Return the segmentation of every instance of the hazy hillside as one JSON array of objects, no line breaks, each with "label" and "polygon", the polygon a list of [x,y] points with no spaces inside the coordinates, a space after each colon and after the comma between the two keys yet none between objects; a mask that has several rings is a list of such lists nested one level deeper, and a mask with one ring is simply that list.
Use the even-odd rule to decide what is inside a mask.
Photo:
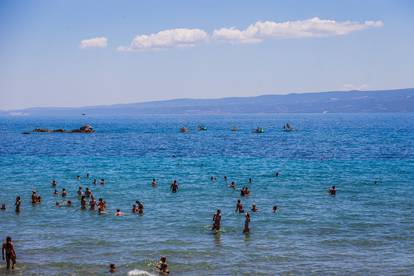
[{"label": "hazy hillside", "polygon": [[145,114],[215,114],[260,113],[358,113],[391,112],[414,112],[414,88],[409,89],[374,91],[352,91],[308,93],[281,95],[266,95],[254,97],[245,97],[214,99],[181,99],[140,103],[109,105],[111,106],[94,106],[75,108],[33,108],[3,112],[3,114],[13,115],[48,116],[50,115],[57,116],[79,115],[83,113],[94,116],[111,116],[116,115],[127,116]]}]

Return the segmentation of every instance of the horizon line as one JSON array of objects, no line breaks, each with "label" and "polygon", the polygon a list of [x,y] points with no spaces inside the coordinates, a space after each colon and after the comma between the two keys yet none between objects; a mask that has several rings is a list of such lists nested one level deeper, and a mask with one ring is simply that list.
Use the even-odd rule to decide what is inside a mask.
[{"label": "horizon line", "polygon": [[405,90],[414,89],[414,87],[407,87],[403,88],[382,89],[362,90],[355,89],[349,90],[338,90],[316,91],[289,92],[277,94],[263,94],[252,96],[227,96],[216,98],[174,98],[168,99],[152,100],[137,102],[114,103],[108,104],[104,104],[73,106],[36,106],[20,108],[10,109],[0,109],[0,112],[6,112],[26,110],[33,109],[46,109],[50,108],[63,109],[76,109],[96,107],[106,107],[120,105],[139,104],[152,103],[156,103],[172,101],[189,100],[213,100],[232,99],[253,98],[267,96],[286,96],[293,95],[312,94],[316,94],[333,93],[342,92],[346,93],[353,92],[390,92],[398,90]]}]

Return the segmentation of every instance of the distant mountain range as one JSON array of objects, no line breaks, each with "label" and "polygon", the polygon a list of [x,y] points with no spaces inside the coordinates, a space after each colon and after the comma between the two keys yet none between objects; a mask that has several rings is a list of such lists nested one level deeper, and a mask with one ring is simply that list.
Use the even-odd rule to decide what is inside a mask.
[{"label": "distant mountain range", "polygon": [[109,105],[105,106],[91,106],[72,108],[56,108],[52,107],[38,108],[32,108],[17,110],[1,111],[0,115],[11,116],[79,116],[83,114],[90,116],[129,116],[149,114],[238,114],[261,113],[385,113],[401,113],[414,112],[414,88],[407,89],[372,91],[343,91],[308,93],[295,93],[284,95],[267,95],[252,97],[236,97],[216,99],[180,99],[139,103]]}]

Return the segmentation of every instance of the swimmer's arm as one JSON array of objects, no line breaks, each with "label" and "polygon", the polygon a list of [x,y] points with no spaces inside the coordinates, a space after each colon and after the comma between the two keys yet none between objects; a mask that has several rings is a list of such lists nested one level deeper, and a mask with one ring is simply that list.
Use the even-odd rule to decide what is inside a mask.
[{"label": "swimmer's arm", "polygon": [[2,258],[4,261],[5,258],[5,254],[4,256],[5,250],[5,246],[3,243],[2,248]]}]

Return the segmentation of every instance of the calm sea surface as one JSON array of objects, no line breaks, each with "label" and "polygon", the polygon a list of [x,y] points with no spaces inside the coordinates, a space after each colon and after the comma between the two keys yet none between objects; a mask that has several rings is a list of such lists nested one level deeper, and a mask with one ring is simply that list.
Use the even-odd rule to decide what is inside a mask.
[{"label": "calm sea surface", "polygon": [[[285,115],[202,116],[148,116],[133,118],[0,118],[0,203],[6,203],[7,211],[0,211],[0,238],[10,235],[14,239],[18,260],[18,270],[11,275],[106,275],[109,262],[118,265],[118,275],[124,275],[135,269],[154,273],[153,266],[161,255],[166,255],[172,275],[350,275],[414,275],[414,114]],[[80,185],[91,188],[96,197],[102,197],[107,201],[108,213],[103,216],[91,211],[81,211],[75,192]],[[260,211],[251,215],[251,234],[243,235],[244,216],[234,212],[236,202],[240,197],[239,189],[244,185],[250,186],[251,195],[241,200],[247,210],[255,202]],[[96,134],[20,134],[36,127],[73,129],[90,122],[96,130]],[[52,196],[51,179],[58,180],[58,189],[66,188],[75,205],[71,208],[53,206],[62,198]],[[222,232],[216,236],[211,233],[212,216],[218,207],[222,210]],[[130,209],[136,199],[145,204],[145,214],[141,216],[131,214]],[[33,207],[30,202],[31,190],[37,190],[44,200],[41,205]],[[22,197],[22,212],[17,216],[14,211],[14,199],[18,195]],[[91,180],[84,177],[89,172],[92,178],[106,178],[106,186],[93,185]],[[280,130],[285,122],[291,122],[299,131],[288,133]],[[232,191],[223,180],[224,175],[237,183],[238,190]],[[176,178],[181,188],[175,195],[169,191],[169,185]],[[337,197],[329,196],[326,191],[330,185],[337,185]],[[208,131],[199,132],[195,129],[200,122],[208,127]],[[264,134],[251,133],[257,125],[266,129]],[[182,135],[177,129],[186,125],[191,131]],[[127,214],[123,217],[114,217],[117,207]],[[158,189],[151,188],[152,177],[158,179]],[[281,208],[275,215],[271,211],[273,204]],[[217,176],[218,182],[210,182],[211,175]],[[229,130],[236,125],[240,130],[234,133]],[[272,176],[275,171],[280,171],[280,177]],[[81,182],[76,180],[77,174],[82,176]],[[0,274],[6,273],[2,263]],[[247,184],[250,176],[254,183]]]}]

